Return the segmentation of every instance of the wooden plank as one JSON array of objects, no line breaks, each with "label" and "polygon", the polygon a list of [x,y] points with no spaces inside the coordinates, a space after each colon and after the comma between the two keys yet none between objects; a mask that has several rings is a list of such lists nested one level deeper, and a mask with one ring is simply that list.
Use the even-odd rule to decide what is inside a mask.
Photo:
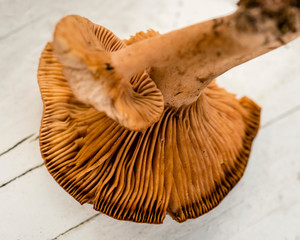
[{"label": "wooden plank", "polygon": [[0,163],[1,169],[5,169],[0,176],[0,188],[8,184],[12,181],[17,177],[18,178],[32,169],[41,166],[43,163],[40,153],[38,138],[38,135],[31,135],[31,136],[18,144],[14,146],[6,152],[3,153],[0,157]]},{"label": "wooden plank", "polygon": [[[40,122],[42,111],[42,104],[36,78],[36,74],[39,56],[42,49],[46,42],[51,36],[51,32],[37,33],[47,23],[46,19],[33,24],[29,27],[24,29],[0,42],[0,49],[2,57],[0,60],[0,94],[3,100],[0,103],[0,117],[1,127],[0,125],[1,136],[0,153],[3,153],[23,139],[33,134],[38,135]],[[12,47],[9,43],[13,43]],[[35,35],[40,36],[35,38]]]},{"label": "wooden plank", "polygon": [[14,34],[38,21],[45,15],[50,11],[53,6],[50,0],[37,1],[33,0],[21,1],[23,0],[0,0],[0,20],[1,24],[0,33],[0,41],[5,39]]},{"label": "wooden plank", "polygon": [[3,203],[0,207],[1,218],[0,231],[0,239],[51,239],[63,232],[67,229],[81,222],[95,213],[90,206],[82,206],[78,203],[70,196],[63,191],[51,178],[45,167],[34,170],[20,178],[12,182],[4,187],[0,188],[0,202]]}]

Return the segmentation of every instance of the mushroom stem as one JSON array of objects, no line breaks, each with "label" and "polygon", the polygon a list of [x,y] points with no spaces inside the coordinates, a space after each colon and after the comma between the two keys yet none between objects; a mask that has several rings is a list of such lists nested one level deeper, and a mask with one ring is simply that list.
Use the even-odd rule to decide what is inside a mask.
[{"label": "mushroom stem", "polygon": [[239,2],[239,9],[233,14],[193,25],[181,29],[140,41],[118,51],[111,53],[112,66],[122,75],[124,79],[129,79],[132,75],[149,67],[152,67],[151,77],[163,94],[165,103],[176,107],[196,101],[202,90],[215,78],[230,69],[238,65],[265,53],[273,49],[281,46],[294,39],[300,35],[300,1],[250,0],[243,0]]}]

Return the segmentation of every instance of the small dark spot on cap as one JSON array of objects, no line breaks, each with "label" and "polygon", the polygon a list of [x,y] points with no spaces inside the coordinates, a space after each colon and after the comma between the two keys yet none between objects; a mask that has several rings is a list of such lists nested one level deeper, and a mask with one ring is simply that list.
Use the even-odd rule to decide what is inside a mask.
[{"label": "small dark spot on cap", "polygon": [[105,63],[106,67],[106,70],[114,70],[114,67],[109,64],[111,63]]},{"label": "small dark spot on cap", "polygon": [[178,92],[173,96],[176,96],[182,93],[182,91],[180,91]]},{"label": "small dark spot on cap", "polygon": [[219,57],[223,54],[222,53],[221,51],[216,51],[216,56]]}]

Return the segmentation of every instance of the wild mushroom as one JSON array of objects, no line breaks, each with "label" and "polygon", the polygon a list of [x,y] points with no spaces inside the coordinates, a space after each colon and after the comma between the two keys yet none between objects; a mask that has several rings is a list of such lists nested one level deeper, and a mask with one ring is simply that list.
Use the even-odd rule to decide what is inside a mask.
[{"label": "wild mushroom", "polygon": [[53,42],[48,43],[42,53],[38,71],[38,80],[44,105],[44,110],[40,134],[41,152],[49,171],[57,182],[69,193],[82,204],[87,202],[93,204],[95,209],[117,219],[151,223],[162,223],[166,213],[170,214],[176,221],[180,222],[200,216],[215,207],[237,183],[243,174],[250,152],[252,142],[259,128],[260,114],[260,107],[246,97],[239,100],[233,95],[218,87],[213,79],[233,67],[278,47],[296,38],[300,33],[300,1],[250,0],[241,0],[237,11],[231,15],[214,19],[161,35],[152,30],[145,33],[141,32],[129,40],[121,40],[108,30],[81,17],[73,15],[63,18],[56,26]]}]

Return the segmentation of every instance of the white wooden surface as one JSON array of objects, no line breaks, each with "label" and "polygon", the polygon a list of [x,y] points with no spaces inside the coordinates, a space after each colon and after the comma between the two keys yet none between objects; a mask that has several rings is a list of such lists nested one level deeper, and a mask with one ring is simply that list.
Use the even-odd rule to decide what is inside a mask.
[{"label": "white wooden surface", "polygon": [[0,239],[6,240],[27,239],[33,240],[52,239],[66,240],[81,239],[97,240],[102,239],[223,239],[281,239],[300,240],[300,60],[300,39],[284,47],[232,70],[219,78],[218,83],[239,96],[247,95],[262,106],[262,127],[254,143],[250,160],[243,178],[217,208],[202,217],[179,224],[167,217],[163,225],[151,225],[117,221],[94,211],[90,205],[82,206],[60,188],[44,167],[37,141],[42,110],[42,104],[36,78],[39,55],[47,41],[50,40],[56,22],[62,17],[68,14],[79,14],[114,31],[119,37],[124,38],[138,31],[152,28],[162,33],[203,20],[228,13],[235,9],[235,0],[188,0],[184,1],[166,0],[121,0],[117,1],[107,0],[64,1],[54,0],[0,0],[0,180]]}]

